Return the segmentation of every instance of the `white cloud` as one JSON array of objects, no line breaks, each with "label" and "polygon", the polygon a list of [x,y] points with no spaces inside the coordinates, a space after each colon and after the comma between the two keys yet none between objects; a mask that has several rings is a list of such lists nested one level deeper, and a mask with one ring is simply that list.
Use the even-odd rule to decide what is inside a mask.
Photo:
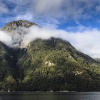
[{"label": "white cloud", "polygon": [[[16,35],[14,36],[16,40],[20,40],[19,39],[24,42],[21,43],[24,43],[26,45],[37,38],[46,39],[50,38],[51,37],[60,38],[64,40],[68,41],[78,50],[84,53],[89,55],[94,58],[96,58],[100,57],[100,30],[94,29],[87,29],[86,27],[86,31],[84,28],[84,32],[82,29],[82,31],[72,32],[68,32],[63,30],[51,28],[41,28],[33,26],[33,27],[30,28],[26,30],[26,28],[24,31],[24,28],[20,30],[23,31],[21,32],[27,31],[27,34],[26,35],[22,34],[22,36],[17,35],[19,36],[17,37],[16,38],[17,34],[16,32]],[[12,46],[12,45],[14,41],[12,41],[12,35],[11,35],[8,33],[7,33],[0,31],[0,41],[1,41],[6,44],[10,46]],[[18,32],[19,31],[15,31],[17,32]]]},{"label": "white cloud", "polygon": [[26,19],[31,21],[32,19],[33,21],[34,16],[33,18],[32,14],[28,13],[27,14],[19,15],[14,18],[14,20],[26,20]]},{"label": "white cloud", "polygon": [[[93,14],[95,14],[95,15],[99,13],[99,11],[100,1],[98,0],[91,0],[91,3],[90,0],[5,0],[10,3],[5,4],[9,6],[11,6],[8,4],[10,4],[14,5],[12,9],[10,9],[8,10],[12,12],[9,12],[9,13],[14,16],[10,16],[9,19],[10,21],[18,19],[23,19],[33,21],[37,23],[40,23],[38,24],[45,26],[43,25],[54,24],[57,28],[57,24],[58,25],[62,23],[67,23],[67,21],[71,20],[78,21],[80,19],[88,19],[93,18]],[[6,12],[7,8],[6,6],[2,8],[5,8],[4,12]],[[1,8],[0,9],[3,11]]]},{"label": "white cloud", "polygon": [[96,58],[100,57],[100,44],[99,46],[100,42],[100,38],[99,40],[100,35],[100,31],[96,29],[87,29],[83,31],[72,33],[74,32],[68,32],[63,30],[59,30],[55,29],[45,28],[31,27],[30,30],[29,34],[28,34],[24,37],[23,42],[28,43],[31,41],[37,39],[35,38],[47,39],[51,37],[54,37],[63,39],[70,42],[76,49],[91,56],[91,57]]},{"label": "white cloud", "polygon": [[73,33],[72,37],[72,41],[70,38],[69,42],[70,40],[74,47],[75,47],[80,51],[85,53],[89,55],[94,58],[98,57],[96,58],[100,57],[100,44],[99,46],[100,42],[100,38],[99,40],[100,35],[100,31],[95,29],[91,29],[93,30],[87,30],[83,32],[81,32]]},{"label": "white cloud", "polygon": [[62,0],[53,0],[55,1],[49,0],[34,0],[33,2],[34,6],[33,7],[33,11],[36,10],[34,11],[38,14],[44,14],[49,16],[50,15],[54,15],[55,16],[56,15],[57,17],[57,13],[60,12],[61,8],[60,10],[61,3],[62,5]]},{"label": "white cloud", "polygon": [[[90,0],[8,0],[6,1],[10,2],[16,6],[12,9],[12,13],[16,14],[16,18],[18,16],[20,18],[19,16],[23,15],[27,16],[29,13],[32,17],[33,15],[35,19],[32,20],[35,20],[39,22],[39,20],[44,23],[44,20],[42,19],[45,19],[45,23],[51,22],[50,23],[58,24],[58,19],[59,21],[59,23],[67,22],[70,19],[72,19],[76,21],[79,19],[88,19],[93,17],[92,14],[93,14],[99,13],[98,9],[99,11],[100,1],[98,0],[91,0],[91,3]],[[26,20],[30,18],[26,17],[24,17]],[[95,10],[92,10],[93,9]],[[54,21],[55,20],[57,21]]]},{"label": "white cloud", "polygon": [[[93,57],[100,57],[100,45],[99,47],[100,41],[99,39],[100,35],[100,31],[96,29],[87,28],[80,25],[78,27],[74,27],[75,30],[75,28],[79,31],[74,33],[72,32],[66,32],[68,31],[54,29],[59,23],[63,23],[63,22],[67,23],[68,20],[72,19],[75,21],[79,20],[80,19],[86,19],[93,18],[92,14],[93,15],[99,14],[100,10],[100,0],[62,0],[6,0],[13,3],[14,5],[15,3],[15,8],[13,9],[11,13],[12,13],[16,16],[5,19],[5,21],[8,20],[17,20],[21,19],[34,21],[44,26],[46,25],[51,27],[51,23],[53,28],[51,29],[44,28],[42,29],[34,28],[30,29],[30,36],[28,35],[27,34],[25,38],[24,36],[25,42],[27,38],[27,42],[31,40],[34,40],[35,37],[40,37],[44,39],[52,36],[56,37],[60,37],[71,42],[71,44],[77,48],[79,50]],[[4,3],[3,5],[0,0],[1,7],[0,5],[0,13],[7,12],[8,10],[5,4]],[[68,27],[69,30],[73,29],[73,27]],[[0,38],[3,42],[2,38]],[[29,37],[32,36],[34,37]]]},{"label": "white cloud", "polygon": [[50,0],[34,0],[33,3],[30,8],[31,8],[31,10],[34,15],[48,17],[48,21],[49,19],[49,17],[56,18],[54,19],[61,18],[62,18],[62,21],[65,21],[71,19],[77,20],[81,18],[82,19],[84,19],[91,18],[93,13],[94,14],[95,14],[95,10],[92,10],[92,9],[97,7],[94,5],[98,5],[96,4],[100,5],[100,1],[98,0],[92,0],[90,3],[90,0],[52,0],[54,1]]},{"label": "white cloud", "polygon": [[0,41],[1,41],[7,45],[10,46],[12,45],[12,40],[11,36],[6,33],[7,32],[0,31]]},{"label": "white cloud", "polygon": [[18,6],[26,5],[27,3],[33,1],[31,0],[6,0],[9,2],[17,5]]}]

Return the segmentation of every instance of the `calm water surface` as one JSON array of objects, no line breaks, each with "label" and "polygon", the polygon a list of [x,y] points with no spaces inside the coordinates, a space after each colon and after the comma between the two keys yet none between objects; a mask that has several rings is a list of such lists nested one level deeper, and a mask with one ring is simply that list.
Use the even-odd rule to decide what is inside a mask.
[{"label": "calm water surface", "polygon": [[77,93],[72,92],[74,93],[66,93],[68,92],[64,93],[52,93],[38,92],[39,93],[35,92],[16,92],[14,93],[0,93],[0,100],[100,100],[100,93],[98,92],[91,92],[93,93],[87,92],[89,93],[84,92],[83,94],[83,92]]}]

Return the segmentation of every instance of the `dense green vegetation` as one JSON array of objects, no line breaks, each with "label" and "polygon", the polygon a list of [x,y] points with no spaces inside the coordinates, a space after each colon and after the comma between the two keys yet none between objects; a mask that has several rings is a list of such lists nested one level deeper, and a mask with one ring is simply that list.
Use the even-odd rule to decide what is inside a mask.
[{"label": "dense green vegetation", "polygon": [[11,90],[12,91],[100,91],[100,63],[96,61],[90,57],[89,56],[77,51],[70,43],[60,39],[52,38],[48,40],[37,39],[29,44],[27,48],[23,49],[16,49],[10,48],[5,45],[2,43],[0,43],[0,90],[5,91]]}]

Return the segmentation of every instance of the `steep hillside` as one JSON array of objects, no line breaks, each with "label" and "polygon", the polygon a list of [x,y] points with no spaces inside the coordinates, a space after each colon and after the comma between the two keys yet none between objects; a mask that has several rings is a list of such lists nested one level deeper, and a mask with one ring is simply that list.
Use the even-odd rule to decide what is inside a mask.
[{"label": "steep hillside", "polygon": [[[24,89],[27,90],[31,90],[40,91],[38,90],[45,91],[51,91],[49,90],[58,91],[62,90],[75,91],[94,91],[99,90],[99,84],[100,80],[99,75],[100,72],[99,63],[95,61],[95,60],[84,54],[79,52],[68,42],[62,40],[60,39],[52,38],[48,40],[44,40],[38,39],[30,43],[28,47],[27,48],[26,53],[20,56],[17,64],[22,67],[21,68],[22,72],[21,73],[23,77],[22,82],[22,86],[24,86]],[[29,87],[26,87],[27,86]]]},{"label": "steep hillside", "polygon": [[[0,43],[0,90],[7,90],[12,87],[13,84],[17,85],[15,84],[18,82],[17,79],[18,75],[17,77],[18,74],[16,65],[14,61],[14,59],[12,53],[12,49],[11,49],[1,42]],[[13,86],[14,90],[16,86]]]},{"label": "steep hillside", "polygon": [[[82,53],[78,51],[68,42],[58,38],[53,38],[53,37],[47,40],[37,39],[36,40],[31,42],[27,47],[28,48],[23,48],[23,49],[19,47],[15,48],[11,48],[0,42],[0,90],[3,91],[52,91],[100,91],[100,62],[96,61],[87,55]],[[6,31],[10,29],[14,31],[13,27],[11,23],[9,23],[1,30]],[[21,20],[22,25],[25,27],[28,25],[29,28],[32,25],[31,22],[26,22],[30,24],[25,25],[23,20],[22,22]],[[16,21],[12,23],[16,23],[20,21]]]}]

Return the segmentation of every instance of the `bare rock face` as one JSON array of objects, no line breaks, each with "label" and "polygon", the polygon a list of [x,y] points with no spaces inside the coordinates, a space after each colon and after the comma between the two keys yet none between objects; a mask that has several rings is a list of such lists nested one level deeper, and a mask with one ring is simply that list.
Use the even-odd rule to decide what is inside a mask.
[{"label": "bare rock face", "polygon": [[12,39],[12,43],[13,47],[25,48],[25,44],[22,43],[23,37],[26,35],[24,34],[28,34],[28,30],[31,26],[36,25],[34,26],[39,26],[37,24],[30,22],[26,20],[17,20],[19,21],[15,21],[7,23],[1,30],[5,32],[10,35]]},{"label": "bare rock face", "polygon": [[4,31],[11,32],[16,30],[20,27],[28,28],[32,26],[33,25],[39,26],[37,24],[30,22],[26,20],[17,20],[19,21],[15,21],[7,23],[2,29]]}]

